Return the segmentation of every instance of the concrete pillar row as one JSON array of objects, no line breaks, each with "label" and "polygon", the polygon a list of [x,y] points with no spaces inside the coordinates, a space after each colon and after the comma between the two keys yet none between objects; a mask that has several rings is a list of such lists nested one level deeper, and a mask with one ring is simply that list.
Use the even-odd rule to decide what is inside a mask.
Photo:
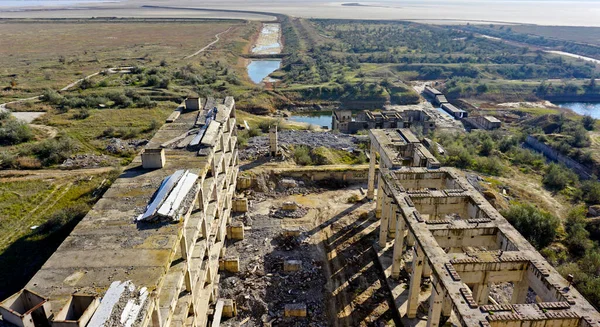
[{"label": "concrete pillar row", "polygon": [[375,147],[371,144],[370,151],[370,160],[369,164],[368,183],[367,199],[372,200],[374,199],[374,194],[375,174],[376,156],[376,152]]},{"label": "concrete pillar row", "polygon": [[395,215],[397,221],[396,224],[395,236],[393,252],[393,259],[391,276],[396,279],[399,278],[401,267],[402,257],[404,245],[405,224],[404,219],[401,212],[397,212]]},{"label": "concrete pillar row", "polygon": [[388,230],[389,226],[390,213],[391,203],[391,198],[385,194],[383,194],[383,201],[381,212],[380,232],[379,235],[379,245],[381,248],[385,248],[387,243]]},{"label": "concrete pillar row", "polygon": [[437,327],[440,325],[440,321],[445,295],[445,291],[440,283],[436,281],[433,285],[431,294],[430,298],[430,302],[427,323],[427,327]]},{"label": "concrete pillar row", "polygon": [[424,254],[417,244],[414,248],[411,276],[409,286],[409,291],[407,305],[407,317],[410,319],[416,318],[417,311],[419,303],[419,296],[421,288],[421,280],[423,268],[424,260]]}]

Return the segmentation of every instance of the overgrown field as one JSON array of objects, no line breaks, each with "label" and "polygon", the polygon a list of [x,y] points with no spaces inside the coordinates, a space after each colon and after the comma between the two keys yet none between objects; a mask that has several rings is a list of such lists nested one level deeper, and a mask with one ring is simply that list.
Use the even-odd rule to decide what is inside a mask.
[{"label": "overgrown field", "polygon": [[161,60],[176,61],[192,54],[214,40],[214,35],[240,23],[236,22],[203,21],[173,22],[98,19],[76,21],[72,20],[58,21],[4,21],[0,23],[0,38],[2,42],[0,49],[0,102],[23,97],[40,95],[45,88],[60,89],[78,79],[108,67],[158,64]]},{"label": "overgrown field", "polygon": [[73,228],[109,186],[118,174],[118,170],[108,168],[83,172],[68,173],[49,171],[22,175],[14,172],[14,176],[3,174],[0,178],[0,266],[12,268],[0,270],[0,298],[4,298],[21,288],[41,266]]}]

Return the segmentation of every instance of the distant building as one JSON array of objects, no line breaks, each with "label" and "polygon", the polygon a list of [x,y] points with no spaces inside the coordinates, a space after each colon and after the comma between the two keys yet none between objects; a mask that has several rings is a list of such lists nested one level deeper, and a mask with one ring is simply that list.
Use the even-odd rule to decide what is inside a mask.
[{"label": "distant building", "polygon": [[332,130],[337,130],[344,133],[353,134],[361,130],[397,128],[409,128],[412,126],[421,126],[426,133],[435,128],[435,123],[432,118],[423,110],[402,106],[390,106],[390,110],[378,111],[366,111],[360,112],[354,119],[350,110],[334,111],[332,115]]},{"label": "distant building", "polygon": [[432,98],[435,98],[436,96],[443,95],[443,93],[436,89],[428,86],[426,86],[424,90],[424,93],[428,96]]},{"label": "distant building", "polygon": [[490,130],[499,129],[501,126],[501,121],[498,119],[492,116],[474,116],[476,117],[472,117],[467,120],[473,127],[477,129]]},{"label": "distant building", "polygon": [[449,103],[443,103],[442,105],[441,103],[441,108],[456,119],[462,119],[467,117],[468,116],[468,112],[458,108],[455,106]]}]

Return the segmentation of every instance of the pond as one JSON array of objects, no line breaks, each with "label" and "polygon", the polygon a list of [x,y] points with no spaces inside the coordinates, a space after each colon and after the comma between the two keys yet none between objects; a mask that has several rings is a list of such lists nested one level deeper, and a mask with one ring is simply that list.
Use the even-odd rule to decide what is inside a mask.
[{"label": "pond", "polygon": [[307,123],[313,125],[320,126],[326,126],[331,130],[332,118],[332,112],[321,111],[323,112],[309,113],[303,113],[293,114],[289,119],[289,120],[297,122]]},{"label": "pond", "polygon": [[581,115],[589,115],[594,118],[600,119],[600,103],[578,102],[569,102],[567,103],[556,103],[559,107],[564,108],[568,108]]},{"label": "pond", "polygon": [[254,83],[258,84],[262,82],[265,78],[275,71],[280,68],[281,64],[281,60],[251,60],[247,68],[249,77]]}]

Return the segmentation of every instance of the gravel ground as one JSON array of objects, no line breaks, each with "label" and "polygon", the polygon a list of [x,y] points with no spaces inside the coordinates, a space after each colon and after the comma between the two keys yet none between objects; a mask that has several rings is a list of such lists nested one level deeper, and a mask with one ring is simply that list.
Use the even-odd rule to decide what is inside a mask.
[{"label": "gravel ground", "polygon": [[[358,142],[367,140],[369,136],[362,136],[328,132],[316,132],[305,130],[300,131],[290,130],[286,130],[278,132],[278,141],[280,146],[299,145],[305,145],[313,148],[322,146],[335,149],[346,150],[353,150],[358,149]],[[240,150],[239,155],[241,160],[248,160],[259,157],[268,153],[269,149],[269,137],[266,133],[265,135],[254,137],[248,140],[248,144],[246,148]]]}]

